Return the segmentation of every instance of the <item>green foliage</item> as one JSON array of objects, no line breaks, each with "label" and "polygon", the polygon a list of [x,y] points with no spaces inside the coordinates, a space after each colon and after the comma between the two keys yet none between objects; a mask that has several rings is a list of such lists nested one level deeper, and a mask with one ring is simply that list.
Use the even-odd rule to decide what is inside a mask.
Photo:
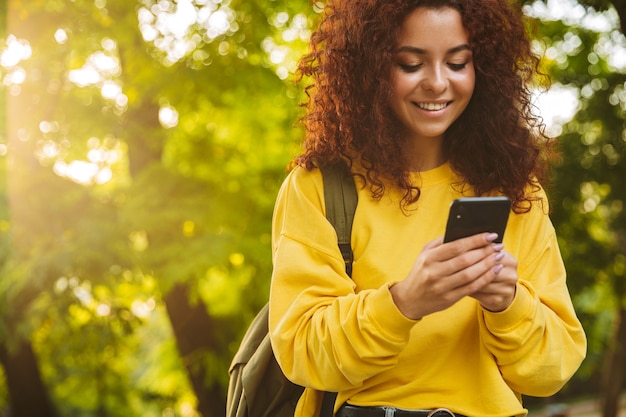
[{"label": "green foliage", "polygon": [[[217,381],[225,392],[228,363],[244,327],[267,297],[271,267],[269,224],[275,196],[302,131],[293,126],[299,114],[299,94],[287,77],[303,49],[314,12],[305,0],[282,5],[264,1],[196,2],[109,0],[105,2],[13,1],[9,1],[11,41],[28,52],[10,66],[0,67],[13,111],[6,124],[13,163],[8,173],[9,191],[1,186],[0,227],[0,256],[7,256],[10,229],[11,255],[3,264],[0,290],[7,303],[0,304],[0,344],[11,347],[16,340],[29,339],[37,352],[41,374],[60,415],[194,415],[199,404],[197,387],[189,383],[188,372],[204,373],[207,387]],[[190,288],[188,307],[201,306],[217,327],[202,330],[211,333],[212,347],[182,358],[165,300],[169,291],[180,284]],[[13,82],[15,74],[24,74],[23,80]]]},{"label": "green foliage", "polygon": [[589,354],[580,374],[585,377],[600,369],[607,344],[612,335],[614,314],[625,301],[626,218],[623,205],[626,200],[626,162],[624,158],[626,147],[626,107],[623,93],[626,80],[626,68],[615,68],[611,61],[617,50],[624,50],[626,42],[615,19],[615,11],[608,2],[584,2],[608,13],[600,14],[590,8],[585,12],[613,23],[609,30],[599,30],[584,26],[582,22],[573,24],[557,20],[545,20],[541,22],[538,39],[546,53],[543,64],[554,82],[575,88],[578,93],[578,110],[574,118],[563,126],[559,140],[562,157],[555,167],[554,185],[551,190],[553,218],[560,240],[561,248],[569,273],[569,285],[589,339]]}]

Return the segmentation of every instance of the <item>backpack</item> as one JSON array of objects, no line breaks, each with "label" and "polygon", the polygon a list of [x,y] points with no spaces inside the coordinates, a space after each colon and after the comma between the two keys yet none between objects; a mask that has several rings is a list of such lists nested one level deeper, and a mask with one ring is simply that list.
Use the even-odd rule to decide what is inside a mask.
[{"label": "backpack", "polygon": [[[257,315],[246,332],[238,350],[231,363],[229,370],[230,377],[227,396],[226,417],[293,417],[296,405],[305,388],[295,384],[285,377],[274,356],[268,332],[268,304],[266,304]],[[350,242],[352,224],[357,202],[357,194],[353,178],[342,163],[321,167],[324,183],[324,193],[327,219],[336,229],[339,247],[346,264],[346,271],[351,277],[353,257]],[[320,417],[332,417],[336,393],[325,392]]]}]

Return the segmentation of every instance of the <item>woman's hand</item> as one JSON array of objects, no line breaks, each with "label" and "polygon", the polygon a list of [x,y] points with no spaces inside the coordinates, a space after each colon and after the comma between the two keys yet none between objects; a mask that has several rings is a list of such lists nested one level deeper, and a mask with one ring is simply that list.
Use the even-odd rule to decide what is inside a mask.
[{"label": "woman's hand", "polygon": [[[467,295],[475,297],[486,309],[498,309],[513,300],[515,284],[511,290],[511,281],[516,280],[515,263],[513,257],[502,253],[503,245],[493,243],[498,235],[490,233],[483,233],[444,244],[442,237],[425,245],[408,275],[404,280],[393,285],[390,289],[394,301],[402,313],[410,319],[418,319],[434,312],[446,309]],[[496,279],[502,273],[502,280]]]},{"label": "woman's hand", "polygon": [[515,297],[516,289],[516,285],[518,280],[517,271],[517,260],[510,254],[503,250],[498,254],[501,258],[500,263],[495,267],[494,271],[496,275],[492,281],[474,293],[469,295],[479,301],[482,307],[492,312],[499,312],[504,310],[509,307]]}]

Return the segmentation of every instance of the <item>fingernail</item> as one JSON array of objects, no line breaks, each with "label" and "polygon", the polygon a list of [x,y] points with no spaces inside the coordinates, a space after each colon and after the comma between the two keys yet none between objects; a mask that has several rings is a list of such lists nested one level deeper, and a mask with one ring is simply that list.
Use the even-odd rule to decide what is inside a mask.
[{"label": "fingernail", "polygon": [[498,234],[496,233],[490,233],[486,236],[486,240],[489,242],[492,242],[496,240],[498,238]]},{"label": "fingernail", "polygon": [[504,245],[501,243],[495,243],[497,244],[493,244],[492,246],[494,250],[499,252],[500,251],[504,248]]},{"label": "fingernail", "polygon": [[495,254],[494,259],[497,261],[501,261],[504,256],[504,252],[499,252]]},{"label": "fingernail", "polygon": [[501,264],[497,264],[499,265],[496,265],[493,269],[494,274],[496,274],[496,275],[503,269],[503,265]]}]

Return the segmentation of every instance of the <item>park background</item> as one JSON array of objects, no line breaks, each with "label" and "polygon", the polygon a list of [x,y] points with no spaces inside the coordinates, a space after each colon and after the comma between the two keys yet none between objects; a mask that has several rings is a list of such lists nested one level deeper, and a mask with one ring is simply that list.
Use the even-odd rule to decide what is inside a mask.
[{"label": "park background", "polygon": [[[38,417],[42,416],[209,417],[224,415],[229,362],[249,321],[267,299],[271,269],[270,225],[273,202],[290,159],[298,153],[303,128],[295,123],[302,114],[303,88],[294,83],[294,71],[324,4],[300,0],[0,0],[0,364],[0,416]],[[558,395],[546,399],[526,398],[527,404],[540,411],[585,400],[593,402],[597,415],[616,416],[626,368],[626,224],[623,204],[626,199],[626,82],[626,0],[530,0],[514,3],[526,13],[535,51],[543,56],[542,67],[552,78],[552,89],[546,94],[537,80],[537,103],[554,135],[560,137],[562,157],[554,166],[554,181],[548,188],[574,303],[588,335],[588,355],[576,376]]]}]

